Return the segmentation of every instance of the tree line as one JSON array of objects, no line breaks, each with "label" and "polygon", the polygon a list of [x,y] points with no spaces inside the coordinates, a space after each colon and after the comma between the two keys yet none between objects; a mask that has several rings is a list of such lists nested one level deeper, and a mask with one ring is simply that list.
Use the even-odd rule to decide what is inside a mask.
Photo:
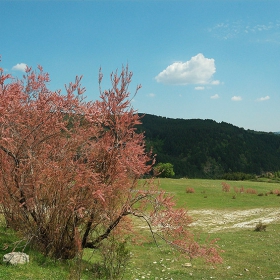
[{"label": "tree line", "polygon": [[211,120],[192,119],[188,120],[182,119],[174,119],[146,114],[140,114],[142,118],[142,124],[138,127],[138,131],[145,133],[147,149],[152,149],[155,154],[158,163],[171,163],[174,167],[174,171],[177,177],[202,178],[230,178],[230,174],[238,174],[242,177],[250,175],[259,175],[269,172],[275,172],[280,170],[280,135],[273,133],[258,132],[251,130],[246,130],[225,122],[218,123],[218,122]]}]

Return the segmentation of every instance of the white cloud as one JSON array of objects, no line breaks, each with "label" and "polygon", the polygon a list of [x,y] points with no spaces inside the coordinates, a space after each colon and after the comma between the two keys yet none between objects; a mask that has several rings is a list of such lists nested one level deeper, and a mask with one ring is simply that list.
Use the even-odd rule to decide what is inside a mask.
[{"label": "white cloud", "polygon": [[12,67],[12,70],[20,71],[25,72],[25,70],[27,66],[25,63],[20,63],[16,64],[16,65]]},{"label": "white cloud", "polygon": [[259,102],[268,100],[271,98],[269,96],[265,96],[265,97],[258,98],[257,101],[261,101]]},{"label": "white cloud", "polygon": [[194,88],[196,89],[194,90],[204,90],[206,88],[202,86],[198,86]]},{"label": "white cloud", "polygon": [[148,96],[152,98],[156,96],[155,95],[154,93],[149,93]]},{"label": "white cloud", "polygon": [[218,99],[219,97],[219,95],[217,94],[214,95],[209,98],[214,99]]},{"label": "white cloud", "polygon": [[[156,81],[160,83],[177,85],[198,84],[211,84],[212,77],[216,71],[214,58],[205,58],[203,54],[199,53],[188,61],[184,62],[175,62],[167,67],[166,69],[161,72],[155,77]],[[219,83],[215,80],[215,84]]]},{"label": "white cloud", "polygon": [[241,101],[242,99],[242,97],[240,96],[234,96],[230,99],[233,101]]}]

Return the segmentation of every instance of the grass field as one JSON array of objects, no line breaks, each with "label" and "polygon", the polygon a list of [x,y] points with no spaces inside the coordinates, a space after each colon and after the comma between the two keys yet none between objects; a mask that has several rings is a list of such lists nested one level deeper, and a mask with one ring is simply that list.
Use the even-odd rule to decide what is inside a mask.
[{"label": "grass field", "polygon": [[[129,247],[132,256],[128,265],[123,279],[152,279],[156,280],[165,279],[252,279],[280,279],[280,256],[279,252],[280,228],[280,196],[275,195],[280,188],[280,184],[276,183],[256,182],[227,182],[230,186],[230,192],[222,192],[222,181],[217,180],[183,179],[161,179],[161,187],[169,193],[173,194],[178,206],[187,208],[194,221],[191,229],[196,233],[201,242],[209,237],[213,239],[219,237],[218,244],[224,251],[222,255],[224,263],[216,265],[206,264],[200,259],[189,260],[183,257],[163,243],[157,247],[148,233],[141,229],[146,238],[143,244]],[[0,279],[8,280],[21,279],[43,279],[47,280],[58,279],[95,279],[92,271],[93,263],[99,256],[86,249],[81,263],[76,260],[66,261],[54,261],[46,258],[27,247],[26,253],[30,254],[30,264],[13,267],[0,263]],[[0,259],[6,253],[13,249],[18,239],[14,233],[2,226],[0,230]],[[254,232],[256,225],[259,221],[267,225],[267,231]],[[186,188],[193,188],[194,193],[186,193]],[[256,194],[246,193],[247,189],[256,191]]]}]

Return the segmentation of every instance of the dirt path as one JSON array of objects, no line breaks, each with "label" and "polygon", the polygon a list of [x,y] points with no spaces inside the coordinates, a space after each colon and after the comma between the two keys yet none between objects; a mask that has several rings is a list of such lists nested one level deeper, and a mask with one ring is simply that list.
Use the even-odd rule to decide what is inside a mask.
[{"label": "dirt path", "polygon": [[226,210],[189,210],[188,212],[194,221],[192,225],[196,227],[201,227],[205,230],[206,228],[208,232],[216,232],[222,230],[226,230],[231,231],[240,228],[255,228],[256,224],[260,222],[267,225],[271,223],[278,222],[280,221],[280,207],[278,208],[258,208],[246,210],[238,210],[234,211]]}]

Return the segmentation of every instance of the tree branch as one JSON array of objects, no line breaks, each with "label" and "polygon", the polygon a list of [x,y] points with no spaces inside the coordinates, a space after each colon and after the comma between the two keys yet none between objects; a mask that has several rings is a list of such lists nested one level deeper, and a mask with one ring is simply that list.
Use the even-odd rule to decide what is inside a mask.
[{"label": "tree branch", "polygon": [[12,157],[16,165],[16,167],[19,167],[19,160],[17,158],[12,152],[1,145],[0,144],[0,149],[2,150],[8,155]]},{"label": "tree branch", "polygon": [[104,233],[96,238],[96,239],[90,242],[85,242],[83,249],[84,248],[97,248],[99,243],[103,240],[107,238],[111,232],[119,223],[123,217],[129,215],[133,213],[127,211],[123,211],[115,220],[115,221],[112,222]]}]

